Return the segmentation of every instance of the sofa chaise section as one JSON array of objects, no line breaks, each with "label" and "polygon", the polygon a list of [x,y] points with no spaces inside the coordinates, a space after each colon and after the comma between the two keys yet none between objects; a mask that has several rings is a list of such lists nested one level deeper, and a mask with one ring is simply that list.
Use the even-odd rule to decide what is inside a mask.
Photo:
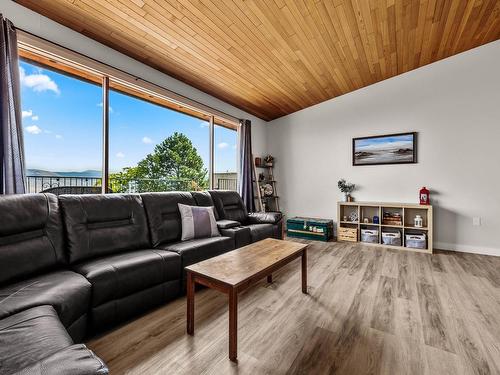
[{"label": "sofa chaise section", "polygon": [[[36,375],[76,374],[87,375],[95,374],[102,375],[109,373],[104,363],[82,344],[75,345],[60,321],[58,315],[52,306],[38,306],[10,316],[0,321],[0,372],[5,375],[13,374]],[[73,372],[72,369],[79,369]]]}]

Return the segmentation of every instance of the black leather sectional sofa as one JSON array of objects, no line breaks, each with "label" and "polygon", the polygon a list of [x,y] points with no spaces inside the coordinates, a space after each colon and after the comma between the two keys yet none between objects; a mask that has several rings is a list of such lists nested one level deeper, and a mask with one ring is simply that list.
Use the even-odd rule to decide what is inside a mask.
[{"label": "black leather sectional sofa", "polygon": [[[282,217],[276,213],[247,213],[239,194],[229,191],[210,191],[206,192],[174,192],[164,193],[54,196],[50,194],[18,195],[0,197],[0,374],[107,374],[108,370],[103,362],[81,343],[84,338],[105,330],[176,298],[183,293],[185,284],[184,267],[268,237],[282,238]],[[214,206],[221,236],[180,242],[181,224],[178,203],[203,206]]]}]

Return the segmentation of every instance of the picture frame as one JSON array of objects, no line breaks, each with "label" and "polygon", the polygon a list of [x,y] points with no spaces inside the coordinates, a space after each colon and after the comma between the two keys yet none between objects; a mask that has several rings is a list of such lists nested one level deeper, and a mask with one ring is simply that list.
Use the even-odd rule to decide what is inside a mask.
[{"label": "picture frame", "polygon": [[380,165],[395,164],[410,164],[417,163],[417,132],[400,133],[379,135],[354,138],[352,140],[352,166]]}]

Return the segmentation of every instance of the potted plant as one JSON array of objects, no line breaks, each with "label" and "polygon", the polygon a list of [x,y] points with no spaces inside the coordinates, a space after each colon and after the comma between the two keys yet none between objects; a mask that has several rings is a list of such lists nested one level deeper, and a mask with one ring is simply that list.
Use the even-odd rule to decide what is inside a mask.
[{"label": "potted plant", "polygon": [[274,162],[274,157],[272,155],[268,155],[264,158],[265,166],[270,167],[272,167]]},{"label": "potted plant", "polygon": [[338,182],[338,187],[340,191],[344,194],[343,199],[344,202],[349,202],[353,200],[351,195],[350,195],[355,189],[355,184],[349,183],[344,179],[340,179]]}]

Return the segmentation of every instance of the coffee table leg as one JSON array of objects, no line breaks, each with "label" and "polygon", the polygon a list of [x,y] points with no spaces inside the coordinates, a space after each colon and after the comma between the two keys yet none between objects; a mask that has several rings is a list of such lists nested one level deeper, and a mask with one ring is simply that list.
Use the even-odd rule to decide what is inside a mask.
[{"label": "coffee table leg", "polygon": [[307,294],[307,249],[304,249],[302,253],[302,292],[305,294]]},{"label": "coffee table leg", "polygon": [[233,289],[229,291],[229,357],[231,361],[236,362],[237,358],[237,322],[238,306],[237,308],[238,302],[238,298],[236,290]]},{"label": "coffee table leg", "polygon": [[190,336],[194,334],[194,304],[195,284],[193,278],[193,274],[188,271],[187,276],[187,332]]},{"label": "coffee table leg", "polygon": [[267,276],[267,281],[268,283],[272,283],[273,282],[273,278],[272,274],[271,274]]}]

